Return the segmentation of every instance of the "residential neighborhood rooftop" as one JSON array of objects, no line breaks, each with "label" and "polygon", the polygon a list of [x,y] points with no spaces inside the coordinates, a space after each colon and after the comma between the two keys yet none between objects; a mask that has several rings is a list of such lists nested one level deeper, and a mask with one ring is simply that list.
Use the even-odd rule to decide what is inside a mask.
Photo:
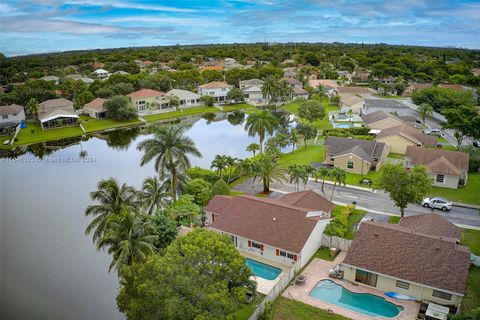
[{"label": "residential neighborhood rooftop", "polygon": [[408,146],[406,150],[406,154],[410,159],[411,165],[422,165],[426,166],[428,170],[432,172],[450,175],[460,175],[468,170],[469,162],[469,154],[460,152],[433,148],[425,148],[414,146]]},{"label": "residential neighborhood rooftop", "polygon": [[397,134],[405,137],[411,139],[420,141],[423,145],[430,146],[436,146],[438,140],[435,136],[423,134],[422,131],[411,126],[406,124],[384,129],[376,136],[379,138]]},{"label": "residential neighborhood rooftop", "polygon": [[328,153],[335,156],[347,154],[352,153],[362,158],[372,162],[374,157],[381,157],[381,156],[386,145],[385,143],[372,140],[355,139],[339,137],[329,136],[325,141],[324,145],[328,148]]},{"label": "residential neighborhood rooftop", "polygon": [[127,95],[128,97],[135,98],[140,98],[151,97],[160,96],[164,95],[164,93],[156,90],[150,89],[143,89],[136,91]]},{"label": "residential neighborhood rooftop", "polygon": [[461,237],[461,229],[436,213],[425,214],[405,217],[401,218],[399,225],[419,233],[447,238],[452,238],[460,241]]},{"label": "residential neighborhood rooftop", "polygon": [[222,82],[214,81],[215,82],[210,82],[199,86],[199,88],[207,88],[205,89],[212,88],[210,89],[217,88],[229,88],[233,87],[226,82]]},{"label": "residential neighborhood rooftop", "polygon": [[15,104],[10,104],[12,105],[8,105],[0,106],[0,115],[7,115],[16,114],[20,112],[24,109],[22,106]]}]

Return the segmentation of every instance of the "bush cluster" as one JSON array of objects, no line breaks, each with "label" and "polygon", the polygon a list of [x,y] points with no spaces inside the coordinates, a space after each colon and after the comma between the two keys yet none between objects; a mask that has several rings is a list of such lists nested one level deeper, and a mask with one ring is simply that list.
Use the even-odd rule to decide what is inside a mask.
[{"label": "bush cluster", "polygon": [[350,215],[354,212],[355,206],[353,205],[348,205],[340,210],[340,212],[335,215],[332,220],[327,226],[325,230],[325,234],[331,236],[344,237],[348,230],[348,219]]}]

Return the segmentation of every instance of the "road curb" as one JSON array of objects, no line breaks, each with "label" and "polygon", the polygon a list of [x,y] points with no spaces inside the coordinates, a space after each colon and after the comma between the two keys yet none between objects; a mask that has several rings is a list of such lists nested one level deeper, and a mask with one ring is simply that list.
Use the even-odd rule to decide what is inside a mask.
[{"label": "road curb", "polygon": [[475,205],[463,203],[456,202],[452,202],[453,205],[455,206],[467,208],[480,210],[480,206],[479,205]]},{"label": "road curb", "polygon": [[[357,186],[348,184],[344,185],[338,185],[337,183],[337,186],[341,186],[343,187],[357,190],[370,192],[374,193],[378,192],[375,190],[370,188]],[[322,183],[321,179],[318,179],[316,182],[314,178],[309,178],[309,182],[310,181],[318,183]],[[335,185],[334,184],[334,182],[327,180],[325,180],[325,184]]]}]

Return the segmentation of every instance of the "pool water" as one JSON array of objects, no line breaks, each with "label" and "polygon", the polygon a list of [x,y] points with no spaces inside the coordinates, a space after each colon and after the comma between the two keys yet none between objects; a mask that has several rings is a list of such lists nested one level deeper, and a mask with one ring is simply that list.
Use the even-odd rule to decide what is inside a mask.
[{"label": "pool water", "polygon": [[377,316],[388,317],[388,318],[397,316],[404,308],[387,301],[383,298],[372,294],[356,293],[350,291],[330,280],[321,280],[312,290],[309,294],[312,297],[318,300],[339,306],[365,315],[374,317]]},{"label": "pool water", "polygon": [[245,264],[252,270],[253,274],[259,277],[263,278],[267,280],[273,280],[277,278],[278,276],[282,271],[281,269],[277,268],[261,262],[247,258],[246,257],[246,262]]}]

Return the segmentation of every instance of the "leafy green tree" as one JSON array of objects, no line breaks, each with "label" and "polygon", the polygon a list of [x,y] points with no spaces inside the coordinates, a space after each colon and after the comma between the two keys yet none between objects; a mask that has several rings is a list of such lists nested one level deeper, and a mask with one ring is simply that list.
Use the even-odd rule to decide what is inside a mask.
[{"label": "leafy green tree", "polygon": [[194,203],[194,196],[189,194],[185,194],[181,196],[166,209],[166,213],[174,220],[176,221],[178,226],[182,225],[186,226],[190,226],[195,223],[197,223],[200,219],[201,211],[201,207]]},{"label": "leafy green tree", "polygon": [[77,107],[77,109],[82,107],[86,104],[94,100],[95,98],[95,96],[89,91],[84,91],[77,95],[76,100],[75,98],[75,103]]},{"label": "leafy green tree", "polygon": [[142,186],[142,191],[140,191],[138,196],[140,200],[144,203],[145,208],[148,214],[152,214],[159,209],[163,209],[170,199],[171,198],[171,194],[166,183],[161,181],[158,177],[151,177],[145,179]]},{"label": "leafy green tree", "polygon": [[454,136],[457,141],[457,149],[460,149],[462,143],[465,138],[470,137],[476,138],[480,137],[480,116],[477,111],[474,107],[466,106],[461,106],[454,108],[449,108],[444,110],[444,115],[447,121],[443,126],[443,128],[448,129],[452,129],[454,132]]},{"label": "leafy green tree", "polygon": [[160,251],[164,249],[174,240],[175,240],[178,234],[178,230],[177,223],[169,216],[162,211],[158,211],[155,215],[150,216],[150,220],[151,226],[153,230],[152,234],[156,236],[154,243],[153,243],[157,251]]},{"label": "leafy green tree", "polygon": [[211,96],[207,95],[203,95],[205,96],[201,96],[200,99],[204,104],[206,106],[213,107],[215,103],[215,98]]},{"label": "leafy green tree", "polygon": [[247,152],[252,152],[254,157],[255,157],[255,153],[260,150],[260,145],[256,143],[252,143],[248,145],[246,149]]},{"label": "leafy green tree", "polygon": [[283,80],[279,81],[276,87],[277,95],[279,100],[283,102],[287,101],[288,100],[292,97],[293,93],[293,89],[291,85],[287,81]]},{"label": "leafy green tree", "polygon": [[34,118],[38,116],[39,109],[39,105],[37,100],[36,99],[32,97],[28,102],[25,107],[25,110],[29,118]]},{"label": "leafy green tree", "polygon": [[178,186],[180,176],[185,174],[188,169],[191,165],[189,155],[200,157],[202,156],[196,147],[192,139],[186,136],[185,133],[188,127],[181,124],[176,124],[167,127],[155,126],[149,128],[155,137],[144,140],[138,144],[137,149],[145,152],[140,161],[141,167],[154,159],[154,168],[162,177],[168,173],[170,179],[171,191],[173,201],[175,201],[179,190]]},{"label": "leafy green tree", "polygon": [[334,185],[332,191],[330,199],[330,201],[332,201],[337,184],[340,185],[345,185],[346,175],[346,174],[345,170],[335,167],[330,171],[330,179],[331,177],[334,182]]},{"label": "leafy green tree", "polygon": [[469,171],[472,172],[479,172],[480,170],[480,148],[471,145],[467,146],[461,147],[460,151],[469,154]]},{"label": "leafy green tree", "polygon": [[260,154],[263,150],[263,143],[266,134],[272,135],[275,127],[278,121],[274,115],[268,110],[261,110],[263,111],[251,113],[247,118],[245,126],[245,129],[248,130],[248,135],[253,137],[257,135],[259,136]]},{"label": "leafy green tree", "polygon": [[260,155],[255,161],[255,168],[256,176],[262,181],[263,185],[263,192],[267,194],[270,190],[269,187],[271,182],[277,182],[281,183],[285,180],[286,172],[285,168],[278,163],[270,154],[265,153]]},{"label": "leafy green tree", "polygon": [[212,199],[213,195],[212,188],[212,184],[200,178],[196,178],[188,181],[186,185],[185,192],[190,195],[194,196],[194,203],[202,207],[203,207]]},{"label": "leafy green tree", "polygon": [[241,177],[243,177],[244,191],[244,193],[247,193],[247,178],[249,177],[253,177],[254,175],[254,163],[252,159],[247,158],[247,159],[242,160],[237,164],[239,171]]},{"label": "leafy green tree", "polygon": [[180,105],[180,101],[178,97],[174,96],[172,97],[170,97],[170,107],[174,108],[178,110],[178,109]]},{"label": "leafy green tree", "polygon": [[214,195],[229,195],[230,193],[230,189],[227,184],[223,179],[219,179],[213,186],[212,191]]},{"label": "leafy green tree", "polygon": [[123,282],[117,298],[117,306],[130,320],[169,319],[183,319],[187,320],[202,319],[219,319],[228,318],[241,307],[245,300],[245,296],[248,291],[255,293],[256,289],[255,283],[248,278],[252,275],[250,269],[245,267],[245,259],[233,245],[230,237],[211,231],[199,228],[194,230],[186,235],[178,238],[167,248],[164,255],[151,255],[144,263],[131,266],[122,273]]},{"label": "leafy green tree", "polygon": [[236,88],[232,88],[227,94],[227,96],[226,96],[228,100],[233,101],[236,103],[239,103],[244,101],[245,99],[245,97],[243,93],[240,89]]},{"label": "leafy green tree", "polygon": [[430,104],[426,103],[422,103],[418,108],[417,110],[420,114],[422,119],[422,122],[425,126],[425,122],[426,118],[431,117],[433,113],[433,108]]},{"label": "leafy green tree", "polygon": [[462,106],[473,106],[474,104],[472,93],[468,91],[456,91],[446,88],[433,87],[425,89],[412,92],[412,100],[415,104],[420,105],[423,103],[427,103],[431,105],[436,112],[443,113],[443,110],[449,108],[456,108]]},{"label": "leafy green tree", "polygon": [[97,241],[102,238],[107,228],[108,221],[112,216],[120,214],[120,213],[124,207],[130,208],[135,207],[138,203],[136,197],[137,193],[135,189],[125,183],[121,185],[113,178],[103,179],[98,182],[96,191],[90,193],[90,198],[98,204],[90,205],[85,210],[85,216],[91,216],[94,218],[87,227],[84,233],[89,234],[93,231],[93,240]]},{"label": "leafy green tree", "polygon": [[431,189],[431,184],[432,182],[427,173],[425,167],[417,166],[407,171],[401,164],[396,165],[392,164],[385,164],[381,167],[379,176],[374,182],[375,188],[382,189],[389,193],[390,197],[401,212],[401,217],[403,217],[405,208],[410,204],[420,203],[424,197],[428,194]]},{"label": "leafy green tree", "polygon": [[314,121],[323,119],[326,115],[325,110],[321,102],[317,100],[308,100],[302,103],[301,103],[299,107],[298,112],[299,117],[306,120],[310,123]]},{"label": "leafy green tree", "polygon": [[145,260],[147,256],[155,252],[154,242],[157,238],[153,234],[153,230],[146,217],[142,214],[130,208],[124,207],[120,214],[112,216],[109,219],[106,232],[98,242],[98,249],[105,248],[108,253],[112,255],[112,261],[109,267],[109,272],[113,269],[120,270],[122,268]]},{"label": "leafy green tree", "polygon": [[219,178],[218,174],[214,171],[198,167],[192,167],[187,170],[187,174],[190,179],[193,179],[200,178],[208,182],[213,185]]},{"label": "leafy green tree", "polygon": [[329,177],[330,177],[330,170],[325,167],[320,167],[314,172],[313,177],[315,180],[316,181],[319,179],[323,180],[322,181],[321,191],[325,194],[324,187],[325,179]]},{"label": "leafy green tree", "polygon": [[129,102],[127,97],[121,96],[114,96],[106,101],[103,106],[106,111],[106,117],[119,120],[129,120],[137,118],[138,114],[137,110],[129,106]]}]

